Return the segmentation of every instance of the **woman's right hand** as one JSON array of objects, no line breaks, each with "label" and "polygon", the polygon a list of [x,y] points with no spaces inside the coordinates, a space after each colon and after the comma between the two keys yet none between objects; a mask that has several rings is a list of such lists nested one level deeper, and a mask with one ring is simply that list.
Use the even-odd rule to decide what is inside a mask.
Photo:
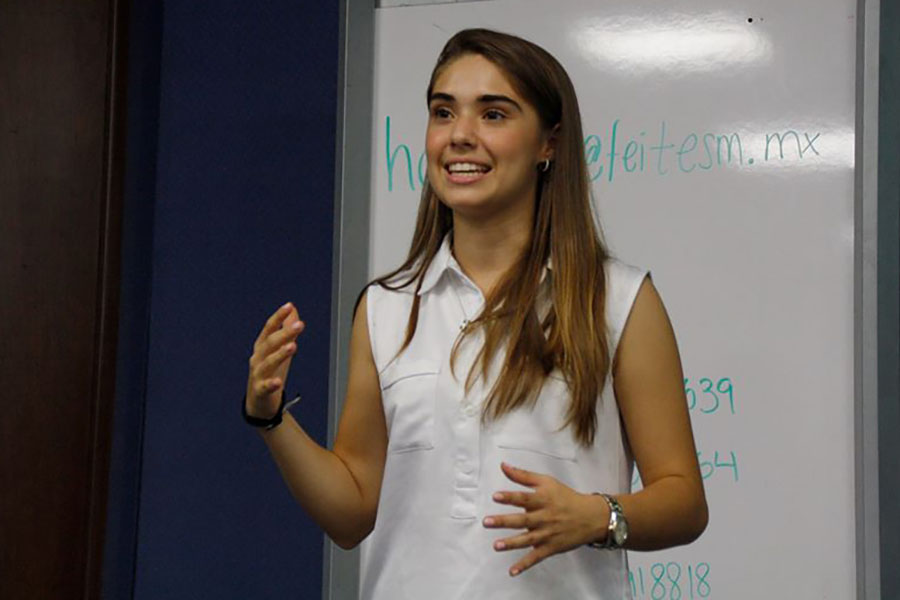
[{"label": "woman's right hand", "polygon": [[252,416],[262,418],[270,418],[278,411],[292,357],[297,349],[296,339],[305,327],[293,305],[288,302],[271,315],[265,324],[254,344],[253,353],[249,361],[249,375],[245,400],[247,413]]}]

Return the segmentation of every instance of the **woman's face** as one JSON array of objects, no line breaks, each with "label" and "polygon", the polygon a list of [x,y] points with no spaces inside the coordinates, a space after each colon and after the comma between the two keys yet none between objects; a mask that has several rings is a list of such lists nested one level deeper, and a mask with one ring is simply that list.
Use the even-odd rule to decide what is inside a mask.
[{"label": "woman's face", "polygon": [[537,184],[537,165],[546,158],[552,158],[549,136],[543,131],[536,110],[513,89],[501,68],[480,55],[470,54],[459,57],[444,67],[434,84],[429,102],[429,118],[426,136],[427,170],[429,182],[440,200],[453,210],[470,216],[487,217],[510,211],[531,209]]}]

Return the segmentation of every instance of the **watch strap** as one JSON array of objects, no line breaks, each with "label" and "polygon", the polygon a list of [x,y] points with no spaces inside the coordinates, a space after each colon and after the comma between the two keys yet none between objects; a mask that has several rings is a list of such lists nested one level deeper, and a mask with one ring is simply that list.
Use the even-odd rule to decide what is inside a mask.
[{"label": "watch strap", "polygon": [[242,397],[241,406],[242,416],[245,422],[252,426],[263,429],[268,431],[273,429],[282,423],[284,412],[301,400],[299,393],[292,401],[287,402],[285,393],[282,391],[281,401],[278,409],[274,415],[268,418],[256,417],[248,414],[246,408],[246,396]]},{"label": "watch strap", "polygon": [[589,542],[588,546],[599,549],[618,549],[621,547],[616,543],[614,533],[620,521],[625,521],[624,512],[623,508],[615,498],[605,493],[595,492],[594,494],[603,497],[609,508],[610,514],[606,538],[602,541]]}]

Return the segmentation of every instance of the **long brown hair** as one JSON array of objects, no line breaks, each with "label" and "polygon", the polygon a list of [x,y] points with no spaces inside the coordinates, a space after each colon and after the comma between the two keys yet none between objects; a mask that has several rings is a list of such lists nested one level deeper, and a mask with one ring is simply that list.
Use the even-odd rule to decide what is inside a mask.
[{"label": "long brown hair", "polygon": [[[534,405],[547,374],[559,367],[572,393],[564,424],[573,427],[576,440],[584,446],[592,445],[596,430],[596,403],[604,386],[610,365],[604,309],[606,292],[604,266],[608,254],[592,212],[579,109],[573,85],[560,63],[540,46],[514,36],[483,29],[467,29],[456,34],[445,44],[431,76],[425,101],[429,98],[438,75],[455,59],[468,54],[481,55],[502,69],[517,92],[536,109],[545,132],[557,127],[553,167],[539,177],[536,193],[534,227],[528,246],[487,297],[483,311],[457,339],[450,357],[453,365],[460,342],[477,327],[483,328],[484,342],[467,377],[466,388],[471,386],[477,367],[486,382],[491,361],[499,348],[506,346],[506,359],[485,403],[481,419],[494,419],[519,407]],[[395,291],[414,283],[416,292],[420,290],[425,272],[453,224],[452,211],[441,202],[426,179],[422,192],[415,229],[407,259],[399,268],[373,282]],[[538,290],[548,257],[552,265],[549,309],[542,321],[538,315]],[[413,339],[418,321],[419,297],[416,293],[409,316],[402,352]]]}]

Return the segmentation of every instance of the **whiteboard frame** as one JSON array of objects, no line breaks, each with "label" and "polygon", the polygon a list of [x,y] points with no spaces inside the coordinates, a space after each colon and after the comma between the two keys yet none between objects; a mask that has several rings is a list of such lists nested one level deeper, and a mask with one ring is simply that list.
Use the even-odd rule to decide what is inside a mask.
[{"label": "whiteboard frame", "polygon": [[877,276],[878,256],[877,218],[878,210],[878,105],[880,27],[880,0],[857,0],[856,128],[854,207],[854,396],[856,527],[857,600],[876,600],[881,598],[879,519],[878,360]]},{"label": "whiteboard frame", "polygon": [[[371,144],[355,144],[349,153],[348,140],[370,139],[373,124],[374,38],[374,0],[340,0],[340,35],[335,156],[335,189],[334,208],[332,297],[327,439],[329,449],[333,447],[345,395],[348,369],[350,333],[356,299],[368,279],[369,230],[370,226],[370,178],[352,175],[371,172]],[[359,593],[359,550],[345,551],[324,535],[322,600],[357,600]]]},{"label": "whiteboard frame", "polygon": [[[854,414],[857,600],[880,600],[878,385],[877,253],[878,99],[880,0],[857,0],[854,208]],[[356,296],[368,280],[370,185],[368,178],[353,177],[353,173],[370,172],[372,163],[371,144],[355,144],[353,154],[346,152],[345,141],[369,137],[373,129],[372,104],[375,0],[341,0],[341,16],[335,190],[331,360],[329,380],[328,445],[332,448],[345,393],[350,329]],[[324,545],[322,600],[358,600],[359,551],[342,551],[325,536]]]}]

